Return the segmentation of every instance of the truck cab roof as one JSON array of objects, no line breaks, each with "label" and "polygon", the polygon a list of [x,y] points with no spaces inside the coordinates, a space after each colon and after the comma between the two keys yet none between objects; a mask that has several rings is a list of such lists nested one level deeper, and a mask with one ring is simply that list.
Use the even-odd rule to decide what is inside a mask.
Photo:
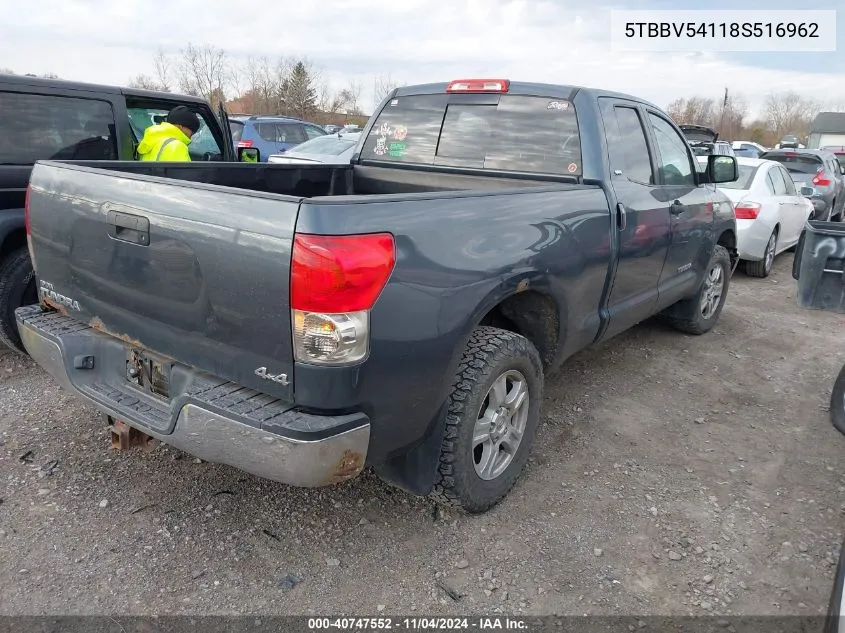
[{"label": "truck cab roof", "polygon": [[120,94],[139,97],[154,97],[158,99],[166,98],[183,102],[203,104],[207,104],[206,100],[201,97],[176,93],[154,91],[127,87],[106,85],[49,78],[34,77],[25,75],[0,74],[0,83],[8,85],[18,84],[24,86],[63,90],[76,90],[90,92],[99,92],[107,94]]}]

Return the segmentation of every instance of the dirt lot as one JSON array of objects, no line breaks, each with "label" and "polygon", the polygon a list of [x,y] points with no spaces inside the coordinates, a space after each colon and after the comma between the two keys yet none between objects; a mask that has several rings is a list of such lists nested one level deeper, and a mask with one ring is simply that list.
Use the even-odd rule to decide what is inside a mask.
[{"label": "dirt lot", "polygon": [[832,383],[845,358],[841,317],[796,308],[790,254],[778,259],[775,274],[765,281],[736,274],[721,322],[709,336],[688,337],[651,322],[574,358],[549,381],[544,423],[526,473],[507,500],[485,516],[473,517],[437,510],[429,500],[410,497],[369,475],[331,489],[301,490],[263,481],[226,467],[201,462],[160,445],[154,452],[113,453],[103,418],[60,389],[28,359],[4,351],[0,359],[0,610],[3,614],[210,613],[485,614],[817,614],[826,609],[845,519],[845,440],[830,425],[826,408]]}]

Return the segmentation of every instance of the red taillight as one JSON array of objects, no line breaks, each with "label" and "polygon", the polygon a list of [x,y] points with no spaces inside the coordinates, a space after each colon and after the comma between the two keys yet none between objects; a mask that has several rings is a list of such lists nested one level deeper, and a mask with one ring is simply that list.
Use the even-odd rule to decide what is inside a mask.
[{"label": "red taillight", "polygon": [[30,217],[29,207],[30,201],[30,185],[28,185],[26,190],[25,197],[25,207],[24,205],[25,213],[25,227],[27,236],[31,236]]},{"label": "red taillight", "polygon": [[831,182],[823,168],[820,168],[812,180],[813,185],[826,186],[830,186]]},{"label": "red taillight", "polygon": [[387,233],[361,235],[331,236],[297,234],[294,239],[291,269],[291,309],[309,312],[335,314],[369,310],[373,305],[387,282],[395,264],[395,245],[393,236]]},{"label": "red taillight", "polygon": [[242,141],[238,141],[237,146],[239,148],[250,148],[254,145],[252,140],[240,140]]},{"label": "red taillight", "polygon": [[784,155],[787,156],[797,156],[797,153],[795,152],[785,152]]},{"label": "red taillight", "polygon": [[735,213],[736,219],[741,219],[752,220],[757,218],[761,209],[761,204],[754,202],[739,202],[735,208]]},{"label": "red taillight", "polygon": [[509,91],[509,80],[503,79],[463,79],[451,81],[446,90],[447,93],[458,92],[493,92],[504,93]]}]

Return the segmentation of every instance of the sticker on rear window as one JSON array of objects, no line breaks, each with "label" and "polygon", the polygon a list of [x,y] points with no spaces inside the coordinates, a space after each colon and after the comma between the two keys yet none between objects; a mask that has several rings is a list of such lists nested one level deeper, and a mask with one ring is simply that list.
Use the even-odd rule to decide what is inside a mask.
[{"label": "sticker on rear window", "polygon": [[399,124],[393,131],[393,138],[397,141],[403,141],[406,139],[408,130],[405,126]]},{"label": "sticker on rear window", "polygon": [[403,157],[405,153],[406,143],[402,142],[394,142],[389,144],[389,156],[399,158]]},{"label": "sticker on rear window", "polygon": [[575,173],[578,169],[578,167],[576,163],[573,162],[568,165],[567,169],[569,173]]},{"label": "sticker on rear window", "polygon": [[550,101],[547,106],[547,110],[568,110],[569,106],[569,102],[565,101]]},{"label": "sticker on rear window", "polygon": [[379,136],[373,149],[373,154],[381,156],[387,153],[388,149],[387,150],[386,137],[384,136]]}]

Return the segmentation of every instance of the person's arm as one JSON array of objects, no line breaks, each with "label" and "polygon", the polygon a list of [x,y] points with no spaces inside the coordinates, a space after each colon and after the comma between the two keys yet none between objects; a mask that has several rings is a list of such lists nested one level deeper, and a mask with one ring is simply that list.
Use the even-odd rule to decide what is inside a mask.
[{"label": "person's arm", "polygon": [[172,141],[164,147],[158,160],[160,161],[181,162],[190,162],[191,160],[187,145],[178,141]]}]

